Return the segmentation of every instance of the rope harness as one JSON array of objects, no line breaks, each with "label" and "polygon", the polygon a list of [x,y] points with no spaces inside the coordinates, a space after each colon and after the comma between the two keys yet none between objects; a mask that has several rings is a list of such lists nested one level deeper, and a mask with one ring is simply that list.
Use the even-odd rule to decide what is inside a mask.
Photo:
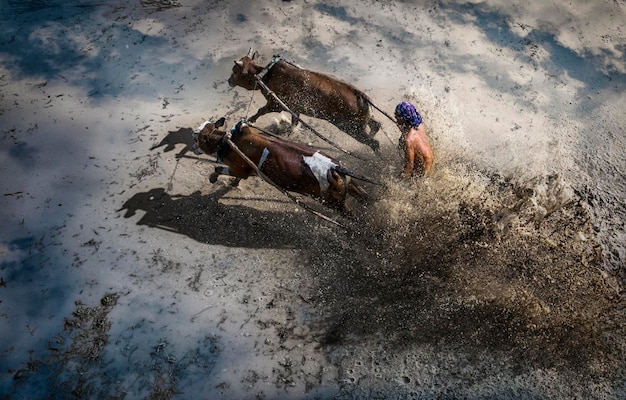
[{"label": "rope harness", "polygon": [[286,62],[288,62],[279,55],[274,55],[272,61],[266,65],[262,71],[255,75],[262,80],[269,71],[270,69],[280,61],[282,60]]},{"label": "rope harness", "polygon": [[[292,119],[296,119],[298,121],[318,137],[335,148],[362,161],[369,161],[349,151],[344,149],[334,142],[321,134],[313,127],[304,121],[285,104],[263,81],[259,75],[263,72],[263,77],[271,67],[281,60],[280,58],[275,58],[276,62],[271,63],[263,70],[259,74],[255,74],[255,81],[256,79],[255,88],[257,83],[265,90],[268,95],[272,96],[281,107],[292,116]],[[255,95],[253,91],[251,96]]]},{"label": "rope harness", "polygon": [[[255,74],[255,82],[246,114],[246,120],[249,114],[249,110],[257,87],[257,83],[270,95],[278,102],[280,106],[294,118],[301,123],[308,129],[317,136],[332,146],[346,154],[350,155],[363,161],[369,161],[342,148],[338,145],[322,135],[311,126],[301,119],[298,115],[291,111],[288,107],[263,81],[263,78],[280,60],[298,69],[303,69],[301,66],[294,62],[286,59],[279,55],[274,55],[271,61],[257,74]],[[370,105],[381,113],[395,124],[397,124],[397,121],[385,111],[378,106],[364,93],[363,94]],[[392,143],[394,143],[392,139],[385,130],[381,128],[383,132]]]},{"label": "rope harness", "polygon": [[[282,192],[290,199],[300,207],[316,216],[345,229],[349,229],[346,226],[315,210],[290,193],[285,189],[281,187],[264,174],[261,169],[268,154],[264,152],[258,165],[247,157],[232,140],[232,136],[237,130],[247,120],[257,83],[270,95],[276,100],[283,109],[317,136],[335,148],[347,154],[364,161],[366,160],[340,147],[335,143],[321,134],[292,111],[262,80],[267,74],[279,61],[283,61],[299,69],[303,69],[299,65],[284,59],[279,55],[274,55],[271,62],[266,65],[259,73],[254,75],[255,79],[254,89],[246,112],[246,118],[242,118],[227,132],[224,135],[216,147],[216,156],[217,162],[221,162],[220,154],[227,145],[240,156],[256,173],[259,177]],[[397,122],[392,117],[377,106],[367,97],[369,103],[392,121]],[[249,125],[270,136],[277,136],[250,124]],[[378,183],[367,179],[362,179],[372,183]]]},{"label": "rope harness", "polygon": [[[222,158],[220,154],[225,147],[229,145],[228,143],[232,137],[232,133],[236,132],[237,128],[243,121],[241,118],[230,130],[223,135],[221,139],[216,146],[216,158],[217,162],[222,162]],[[216,128],[210,133],[212,134],[218,128]]]}]

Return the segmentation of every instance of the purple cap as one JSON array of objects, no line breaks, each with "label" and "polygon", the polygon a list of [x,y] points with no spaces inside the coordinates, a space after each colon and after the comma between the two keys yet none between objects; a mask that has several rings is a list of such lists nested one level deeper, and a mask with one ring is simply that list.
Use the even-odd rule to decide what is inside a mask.
[{"label": "purple cap", "polygon": [[396,106],[395,113],[398,118],[403,120],[410,124],[413,127],[417,128],[422,122],[422,117],[412,104],[407,102],[401,102]]}]

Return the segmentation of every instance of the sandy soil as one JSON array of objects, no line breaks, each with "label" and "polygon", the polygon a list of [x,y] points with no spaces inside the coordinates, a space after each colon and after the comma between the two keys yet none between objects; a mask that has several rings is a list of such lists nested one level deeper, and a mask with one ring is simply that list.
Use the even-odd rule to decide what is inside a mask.
[{"label": "sandy soil", "polygon": [[[23,1],[0,0],[0,190],[0,398],[247,399],[587,398],[617,399],[626,397],[626,317],[623,290],[626,275],[624,91],[626,87],[626,4],[622,1],[477,2],[433,1],[265,1],[251,8],[248,1]],[[376,154],[324,121],[307,118],[308,123],[366,161],[339,152],[300,127],[288,137],[326,150],[350,168],[382,181],[382,186],[364,184],[374,200],[367,208],[353,201],[354,218],[343,217],[307,198],[301,200],[347,226],[345,230],[309,214],[259,178],[244,181],[235,189],[224,176],[214,185],[207,181],[216,159],[191,153],[191,133],[201,122],[225,116],[229,125],[252,114],[265,102],[260,94],[227,86],[232,64],[251,48],[260,52],[262,64],[278,53],[305,67],[334,75],[362,88],[388,113],[401,100],[413,101],[423,115],[436,157],[434,174],[426,179],[398,180],[397,128],[379,112],[381,153]],[[275,114],[262,117],[257,124],[282,133]]]}]

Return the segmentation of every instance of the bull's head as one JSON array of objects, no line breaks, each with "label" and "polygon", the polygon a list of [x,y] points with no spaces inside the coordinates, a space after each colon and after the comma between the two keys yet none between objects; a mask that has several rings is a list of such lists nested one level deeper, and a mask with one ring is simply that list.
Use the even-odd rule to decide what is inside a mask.
[{"label": "bull's head", "polygon": [[217,129],[223,126],[225,122],[225,118],[223,116],[214,123],[207,121],[204,122],[194,131],[192,135],[194,143],[193,149],[196,154],[200,154],[204,153],[208,154],[212,154],[216,152],[217,145],[223,136],[224,132],[217,131]]},{"label": "bull's head", "polygon": [[234,60],[234,65],[232,69],[232,73],[228,80],[230,87],[240,86],[249,90],[254,90],[256,87],[256,83],[254,75],[261,71],[262,67],[255,65],[254,60],[258,57],[258,53],[256,50],[251,56],[251,48],[247,55],[238,60]]}]

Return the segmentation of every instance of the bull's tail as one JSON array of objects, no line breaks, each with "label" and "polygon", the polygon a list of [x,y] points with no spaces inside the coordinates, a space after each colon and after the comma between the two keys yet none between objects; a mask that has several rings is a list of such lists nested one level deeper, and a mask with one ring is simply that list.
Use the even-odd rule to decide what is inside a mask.
[{"label": "bull's tail", "polygon": [[380,112],[394,123],[398,122],[388,113],[382,109],[376,104],[373,101],[367,94],[359,89],[357,89],[358,92],[367,103]]},{"label": "bull's tail", "polygon": [[362,181],[377,185],[381,185],[381,183],[365,176],[354,172],[342,166],[338,165],[337,164],[334,168],[336,171],[340,173]]},{"label": "bull's tail", "polygon": [[[371,106],[380,112],[393,122],[393,123],[397,125],[397,121],[389,114],[374,103],[372,99],[365,93],[357,88],[358,95],[359,93],[362,101]],[[384,129],[382,129],[382,125],[377,121],[370,119],[370,126],[371,132],[376,133],[380,128],[392,144],[394,144],[394,141]]]},{"label": "bull's tail", "polygon": [[380,112],[397,125],[397,121],[389,114],[378,106],[368,97],[367,99],[368,99],[369,104]]}]

